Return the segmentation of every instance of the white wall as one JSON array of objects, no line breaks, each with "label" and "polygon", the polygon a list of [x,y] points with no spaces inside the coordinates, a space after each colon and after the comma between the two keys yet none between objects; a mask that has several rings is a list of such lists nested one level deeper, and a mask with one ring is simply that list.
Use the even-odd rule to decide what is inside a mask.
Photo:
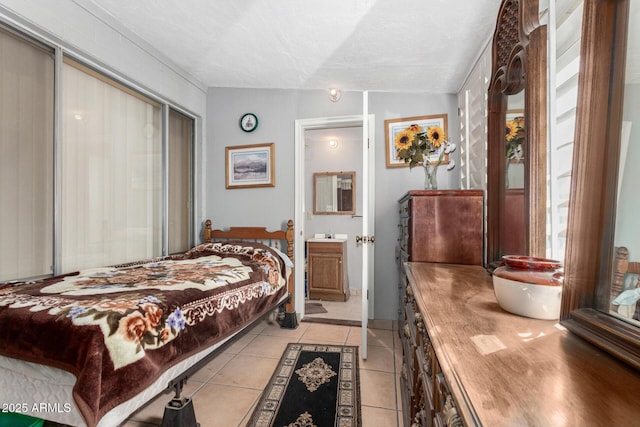
[{"label": "white wall", "polygon": [[[258,89],[209,88],[207,100],[208,106],[207,127],[207,148],[205,177],[207,185],[205,213],[213,222],[215,227],[262,225],[270,229],[282,227],[287,219],[294,219],[294,125],[296,119],[362,114],[362,97],[360,92],[344,93],[338,103],[330,102],[326,91],[311,91]],[[257,188],[225,189],[225,147],[262,143],[275,142],[275,187]],[[259,122],[258,128],[250,133],[243,132],[238,125],[239,118],[248,111],[257,115]]]},{"label": "white wall", "polygon": [[[263,225],[269,228],[280,228],[286,219],[292,219],[294,215],[294,125],[296,119],[357,115],[362,114],[362,94],[358,92],[343,93],[342,99],[335,104],[329,100],[326,91],[300,91],[296,90],[209,88],[207,100],[207,150],[205,178],[207,183],[205,216],[212,219],[216,227]],[[453,94],[413,94],[369,93],[369,113],[375,115],[375,195],[376,199],[374,312],[376,319],[396,319],[398,303],[398,271],[395,256],[398,234],[398,215],[397,202],[408,190],[425,188],[423,170],[404,168],[386,169],[385,152],[384,119],[448,113],[448,131],[452,141],[458,141],[457,97]],[[225,190],[225,146],[253,144],[275,142],[276,186],[272,188],[239,189]],[[443,166],[438,172],[439,188],[459,189],[459,167],[448,173]],[[238,126],[239,117],[246,112],[256,113],[260,121],[258,129],[251,133],[245,133]],[[453,157],[459,165],[459,154],[456,150]]]}]

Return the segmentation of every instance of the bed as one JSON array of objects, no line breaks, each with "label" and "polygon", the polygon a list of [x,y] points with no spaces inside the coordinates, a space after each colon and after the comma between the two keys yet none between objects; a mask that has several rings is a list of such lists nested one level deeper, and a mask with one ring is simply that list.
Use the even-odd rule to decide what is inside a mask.
[{"label": "bed", "polygon": [[0,412],[16,412],[70,425],[103,426],[118,425],[138,408],[169,387],[175,388],[177,398],[184,382],[192,371],[232,342],[269,313],[280,311],[289,322],[288,327],[295,327],[293,304],[293,222],[288,221],[286,230],[272,231],[256,227],[213,230],[208,219],[203,231],[204,243],[184,253],[117,266],[99,268],[27,282],[0,283]]}]

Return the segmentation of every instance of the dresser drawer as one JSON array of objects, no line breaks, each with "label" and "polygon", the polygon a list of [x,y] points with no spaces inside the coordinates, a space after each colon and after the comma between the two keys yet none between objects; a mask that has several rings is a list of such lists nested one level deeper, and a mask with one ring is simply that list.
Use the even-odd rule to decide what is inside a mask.
[{"label": "dresser drawer", "polygon": [[[406,371],[404,364],[400,377],[400,383],[402,406],[404,408],[409,408],[413,407],[413,402],[412,387],[408,384]],[[411,418],[411,414],[409,410],[405,410],[407,411],[402,411],[403,415],[404,426],[411,426],[412,423]]]},{"label": "dresser drawer", "polygon": [[410,208],[410,199],[402,200],[399,204],[399,209],[398,211],[400,218],[409,216]]},{"label": "dresser drawer", "polygon": [[418,360],[418,365],[420,369],[420,373],[424,378],[425,383],[429,384],[430,394],[433,387],[433,380],[435,376],[436,366],[437,365],[436,358],[431,342],[428,337],[424,337],[423,341],[416,351],[416,357]]},{"label": "dresser drawer", "polygon": [[423,377],[419,377],[416,387],[416,391],[413,419],[414,425],[425,426],[431,426],[435,415],[435,411],[432,404],[431,389],[430,385],[424,382]]},{"label": "dresser drawer", "polygon": [[435,378],[435,391],[436,395],[434,396],[435,410],[435,417],[438,421],[437,422],[448,427],[465,427],[458,413],[457,407],[442,373],[440,371]]},{"label": "dresser drawer", "polygon": [[410,339],[414,346],[416,343],[416,335],[415,314],[411,303],[407,302],[405,305],[405,311],[406,321],[409,329],[410,335]]},{"label": "dresser drawer", "polygon": [[409,230],[410,218],[406,217],[407,218],[400,218],[399,227],[399,245],[401,249],[405,252],[409,252],[409,243],[410,235]]},{"label": "dresser drawer", "polygon": [[483,192],[479,190],[444,190],[440,191],[411,191],[399,201],[398,233],[399,237],[398,245],[409,254],[410,262],[428,262],[460,264],[482,265],[484,257],[483,252],[484,237],[483,226]]}]

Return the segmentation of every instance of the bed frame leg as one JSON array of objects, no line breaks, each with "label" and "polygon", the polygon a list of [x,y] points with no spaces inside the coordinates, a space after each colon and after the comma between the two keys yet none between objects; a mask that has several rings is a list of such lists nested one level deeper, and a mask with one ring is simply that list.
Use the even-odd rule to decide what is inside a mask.
[{"label": "bed frame leg", "polygon": [[285,312],[284,314],[284,318],[281,325],[282,328],[292,329],[296,329],[298,327],[298,323],[297,316],[295,311],[291,312]]},{"label": "bed frame leg", "polygon": [[191,398],[182,399],[174,398],[165,406],[161,427],[200,427],[200,424],[196,422],[195,412]]}]

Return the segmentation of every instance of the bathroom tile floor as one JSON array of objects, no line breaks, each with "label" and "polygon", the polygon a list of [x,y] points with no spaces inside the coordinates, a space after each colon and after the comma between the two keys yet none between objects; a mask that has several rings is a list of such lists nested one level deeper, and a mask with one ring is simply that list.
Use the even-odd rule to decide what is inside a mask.
[{"label": "bathroom tile floor", "polygon": [[322,322],[317,319],[327,319],[344,320],[354,322],[361,322],[361,314],[362,300],[360,295],[352,295],[346,302],[319,300],[308,300],[311,302],[321,303],[324,308],[326,309],[327,313],[306,314],[305,320]]},{"label": "bathroom tile floor", "polygon": [[[301,322],[296,330],[282,329],[278,324],[271,324],[265,321],[260,323],[194,375],[184,387],[183,396],[192,396],[197,420],[201,427],[225,427],[246,425],[261,394],[272,374],[288,342],[361,345],[361,327]],[[390,321],[372,321],[368,330],[368,360],[360,360],[362,427],[375,427],[402,426],[402,415],[398,385],[402,356],[402,350],[394,323]],[[121,427],[143,427],[160,426],[165,404],[173,397],[169,392],[160,396],[132,415]]]}]

